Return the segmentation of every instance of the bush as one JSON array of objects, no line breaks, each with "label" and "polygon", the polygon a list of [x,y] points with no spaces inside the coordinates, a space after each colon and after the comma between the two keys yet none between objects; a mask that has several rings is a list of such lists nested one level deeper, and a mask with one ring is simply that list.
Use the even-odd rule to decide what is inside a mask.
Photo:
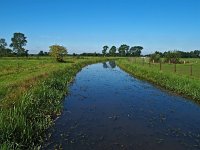
[{"label": "bush", "polygon": [[157,63],[161,61],[161,58],[159,54],[154,53],[154,55],[153,53],[150,57],[150,61],[152,62],[156,62]]},{"label": "bush", "polygon": [[180,53],[176,51],[172,51],[174,52],[170,51],[166,53],[165,56],[164,62],[171,63],[176,63],[176,64],[180,63]]}]

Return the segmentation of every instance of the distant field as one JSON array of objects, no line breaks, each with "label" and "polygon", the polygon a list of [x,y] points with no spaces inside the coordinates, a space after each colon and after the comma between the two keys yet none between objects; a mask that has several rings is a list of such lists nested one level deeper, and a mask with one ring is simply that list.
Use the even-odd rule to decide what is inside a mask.
[{"label": "distant field", "polygon": [[[196,58],[181,58],[181,60],[186,62],[188,63],[182,64],[176,64],[176,74],[183,76],[188,76],[192,78],[200,78],[200,59]],[[149,64],[149,59],[147,58],[144,59],[144,64],[142,58],[129,58],[130,62],[134,64],[134,63],[146,67],[151,68],[156,70],[160,70],[160,65],[161,64],[157,63],[152,64],[154,63]],[[161,66],[161,70],[164,72],[175,73],[175,65],[173,64],[166,63],[162,63]],[[191,70],[192,68],[192,72]]]},{"label": "distant field", "polygon": [[[87,60],[92,60],[97,59],[99,58],[82,57],[77,59],[76,57],[66,57],[65,59],[66,63],[57,63],[53,58],[49,57],[44,57],[36,58],[38,57],[20,58],[12,57],[8,57],[6,58],[0,58],[0,100],[9,95],[10,94],[15,97],[15,96],[20,95],[20,93],[16,91],[15,94],[10,93],[12,92],[20,87],[26,88],[30,85],[32,85],[36,83],[40,80],[44,78],[53,72],[64,69],[65,68],[70,66],[75,63]],[[22,90],[18,90],[22,92],[24,91]]]},{"label": "distant field", "polygon": [[[44,57],[44,58],[37,59],[39,58],[27,58],[29,59],[23,58],[18,58],[20,59],[14,58],[0,58],[0,93],[1,97],[0,98],[8,92],[6,91],[12,90],[9,88],[12,88],[20,84],[23,84],[28,81],[32,80],[36,78],[42,78],[42,76],[44,76],[58,69],[65,67],[66,65],[70,65],[70,63],[64,64],[55,62],[54,60],[49,57]],[[68,60],[73,62],[74,61],[70,58],[68,58]]]}]

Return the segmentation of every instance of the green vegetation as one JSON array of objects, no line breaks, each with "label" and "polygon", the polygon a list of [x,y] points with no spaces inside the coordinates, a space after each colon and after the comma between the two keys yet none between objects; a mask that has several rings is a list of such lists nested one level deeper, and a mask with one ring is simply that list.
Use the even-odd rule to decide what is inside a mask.
[{"label": "green vegetation", "polygon": [[64,61],[63,57],[67,55],[67,48],[66,48],[63,46],[56,45],[52,45],[51,47],[50,45],[50,55],[54,57],[55,57],[58,62],[64,62]]},{"label": "green vegetation", "polygon": [[25,50],[24,46],[26,46],[27,42],[25,35],[22,33],[14,33],[13,38],[11,38],[12,44],[11,42],[10,47],[14,48],[13,49],[13,53],[14,51],[17,55],[18,56],[28,56],[28,50]]},{"label": "green vegetation", "polygon": [[112,46],[109,51],[109,53],[111,56],[115,56],[117,50],[116,46]]},{"label": "green vegetation", "polygon": [[105,56],[109,47],[108,46],[104,46],[102,52],[103,56]]},{"label": "green vegetation", "polygon": [[50,58],[46,57],[47,58],[39,59],[31,58],[27,59],[19,58],[20,59],[8,58],[0,59],[1,68],[0,79],[0,91],[1,95],[0,108],[0,149],[31,149],[38,148],[40,142],[42,142],[45,137],[45,133],[46,129],[52,125],[54,119],[60,114],[62,109],[62,105],[61,105],[63,97],[66,93],[67,89],[67,85],[81,68],[89,64],[108,60],[108,58],[95,58],[89,57],[85,58],[69,57],[65,58],[65,63],[58,63]]},{"label": "green vegetation", "polygon": [[[125,44],[123,44],[118,48],[115,46],[113,46],[109,49],[110,48],[107,45],[103,47],[102,54],[104,56],[122,56],[120,57],[130,56],[139,57],[141,54],[142,49],[143,51],[143,47],[141,46],[136,46],[129,48],[131,47]],[[108,48],[109,50],[108,52]],[[118,53],[117,52],[118,49]]]},{"label": "green vegetation", "polygon": [[[189,76],[187,75],[174,73],[173,71],[165,70],[165,71],[157,69],[160,67],[156,67],[153,65],[155,67],[150,66],[147,62],[147,64],[142,64],[140,59],[140,63],[135,63],[134,60],[126,59],[120,59],[118,60],[117,61],[117,65],[124,70],[133,75],[140,78],[151,82],[164,88],[177,93],[191,98],[198,101],[199,103],[200,97],[200,78],[198,77]],[[164,65],[170,67],[172,65],[166,64]],[[179,63],[180,67],[183,67],[184,65]],[[199,75],[200,71],[200,69],[198,72]],[[158,64],[156,64],[156,66],[160,65]],[[199,63],[198,66],[200,65]]]}]

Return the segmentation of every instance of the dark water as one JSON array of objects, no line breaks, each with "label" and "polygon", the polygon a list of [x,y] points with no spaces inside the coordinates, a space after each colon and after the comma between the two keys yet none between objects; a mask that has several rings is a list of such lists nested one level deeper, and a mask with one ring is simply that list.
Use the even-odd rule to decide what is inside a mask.
[{"label": "dark water", "polygon": [[159,89],[148,83],[132,77],[118,68],[114,63],[106,63],[102,64],[97,64],[86,67],[79,73],[77,75],[74,82],[70,88],[70,95],[65,98],[63,114],[56,120],[55,125],[52,130],[52,135],[43,149],[50,149],[61,148],[69,150],[186,150],[190,149],[193,150],[200,149],[200,107],[191,101],[178,96],[173,95]]}]

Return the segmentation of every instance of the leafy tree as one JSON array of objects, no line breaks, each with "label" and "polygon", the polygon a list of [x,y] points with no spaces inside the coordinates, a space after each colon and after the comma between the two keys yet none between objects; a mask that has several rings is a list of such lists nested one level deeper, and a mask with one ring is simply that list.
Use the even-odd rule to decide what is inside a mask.
[{"label": "leafy tree", "polygon": [[96,53],[84,53],[78,55],[80,56],[102,56],[102,54],[98,53],[94,52]]},{"label": "leafy tree", "polygon": [[48,52],[44,52],[44,56],[49,56],[49,53]]},{"label": "leafy tree", "polygon": [[103,55],[105,56],[109,47],[108,46],[104,46],[102,52]]},{"label": "leafy tree", "polygon": [[130,46],[126,45],[125,52],[126,52],[126,56],[129,56],[130,55],[129,50],[130,50]]},{"label": "leafy tree", "polygon": [[22,33],[14,33],[13,38],[11,38],[12,44],[11,42],[10,47],[14,48],[13,49],[13,53],[14,51],[17,55],[18,56],[26,55],[26,50],[25,52],[24,46],[26,46],[27,41],[25,35]]},{"label": "leafy tree", "polygon": [[5,40],[6,39],[1,38],[3,39],[0,39],[0,56],[5,56],[5,53],[7,44]]},{"label": "leafy tree", "polygon": [[180,53],[177,51],[169,51],[165,53],[165,61],[164,59],[165,62],[174,63],[180,63]]},{"label": "leafy tree", "polygon": [[155,54],[159,54],[161,58],[162,57],[164,56],[162,52],[156,51]]},{"label": "leafy tree", "polygon": [[67,56],[67,49],[63,46],[57,45],[54,45],[50,46],[50,55],[54,57],[55,57],[58,62],[64,62],[63,56],[64,57],[66,54]]},{"label": "leafy tree", "polygon": [[150,55],[150,61],[153,62],[157,62],[157,63],[161,61],[161,57],[160,54],[159,54],[155,52],[154,54]]},{"label": "leafy tree", "polygon": [[117,50],[116,46],[112,46],[109,51],[109,53],[112,57],[113,56],[115,55]]},{"label": "leafy tree", "polygon": [[25,50],[24,56],[25,55],[27,58],[28,56],[28,51],[30,50]]},{"label": "leafy tree", "polygon": [[0,39],[0,50],[5,49],[7,45],[7,44],[5,40],[6,39],[1,38],[3,39]]},{"label": "leafy tree", "polygon": [[194,53],[196,57],[200,57],[200,50],[195,50]]},{"label": "leafy tree", "polygon": [[42,51],[41,50],[38,54],[38,56],[44,56],[44,52]]},{"label": "leafy tree", "polygon": [[126,56],[124,55],[128,54],[129,48],[129,46],[125,44],[124,44],[120,46],[118,50],[120,55],[122,56]]},{"label": "leafy tree", "polygon": [[131,47],[130,50],[130,54],[133,56],[139,57],[141,54],[142,49],[143,51],[143,47],[141,46],[133,46],[135,47]]}]

